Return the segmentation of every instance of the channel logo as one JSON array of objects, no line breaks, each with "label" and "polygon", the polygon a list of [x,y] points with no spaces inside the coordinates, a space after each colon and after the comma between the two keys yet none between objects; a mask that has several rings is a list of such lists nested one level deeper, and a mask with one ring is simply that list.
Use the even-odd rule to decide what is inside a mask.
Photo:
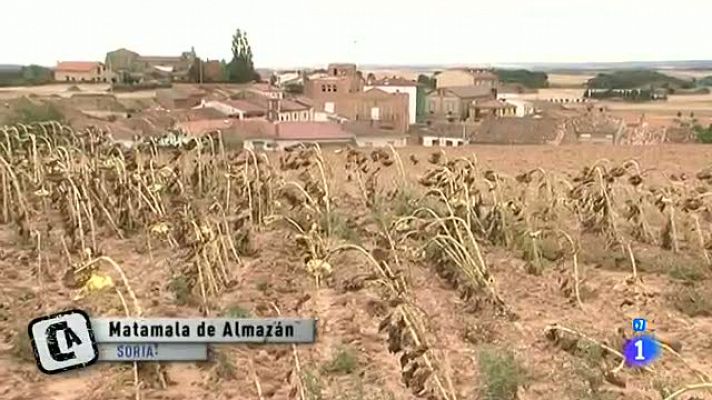
[{"label": "channel logo", "polygon": [[91,328],[91,323],[88,314],[81,310],[69,310],[34,319],[29,323],[28,331],[37,365],[40,370],[49,375],[86,367],[95,363],[99,357],[99,349]]}]

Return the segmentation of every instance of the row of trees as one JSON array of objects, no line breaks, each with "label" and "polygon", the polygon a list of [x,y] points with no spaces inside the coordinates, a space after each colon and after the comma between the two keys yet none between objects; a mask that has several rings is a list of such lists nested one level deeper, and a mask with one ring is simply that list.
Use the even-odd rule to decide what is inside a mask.
[{"label": "row of trees", "polygon": [[594,90],[589,90],[584,91],[584,98],[601,99],[619,98],[628,101],[649,101],[655,99],[655,91],[648,89],[616,89]]},{"label": "row of trees", "polygon": [[501,82],[512,84],[519,84],[527,88],[534,89],[546,88],[549,87],[548,76],[545,72],[531,71],[523,69],[496,69],[495,72]]},{"label": "row of trees", "polygon": [[[518,84],[524,87],[532,89],[546,88],[549,87],[548,76],[546,73],[542,72],[531,71],[523,69],[512,70],[498,69],[494,71],[498,77],[499,81],[511,84]],[[433,77],[422,74],[418,76],[418,83],[426,89],[434,89],[436,86],[436,77]]]},{"label": "row of trees", "polygon": [[691,89],[695,87],[695,83],[666,75],[656,71],[646,70],[622,70],[609,73],[601,73],[587,82],[587,87],[593,89],[632,89],[644,87],[657,87],[669,89]]},{"label": "row of trees", "polygon": [[0,69],[0,86],[11,86],[34,85],[40,85],[49,83],[53,81],[53,73],[51,69],[36,65],[31,65],[18,68]]},{"label": "row of trees", "polygon": [[259,81],[260,77],[254,67],[252,50],[245,32],[238,29],[232,38],[231,49],[232,57],[229,62],[222,60],[220,62],[220,76],[218,77],[211,73],[209,77],[205,77],[207,64],[199,58],[196,58],[189,72],[191,79],[196,82],[207,81],[214,81],[236,83],[247,83],[253,81]]}]

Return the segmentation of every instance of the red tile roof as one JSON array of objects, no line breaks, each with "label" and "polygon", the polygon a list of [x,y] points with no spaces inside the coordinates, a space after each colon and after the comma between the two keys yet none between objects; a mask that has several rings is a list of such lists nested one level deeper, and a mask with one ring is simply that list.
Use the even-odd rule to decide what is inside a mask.
[{"label": "red tile roof", "polygon": [[180,116],[179,118],[185,117],[187,121],[200,120],[210,120],[225,119],[225,115],[221,112],[212,108],[207,107],[203,108],[199,108],[187,110],[185,114]]},{"label": "red tile roof", "polygon": [[90,72],[102,65],[100,62],[74,61],[66,61],[64,62],[58,62],[55,70],[59,71],[76,72]]},{"label": "red tile roof", "polygon": [[281,89],[275,86],[273,86],[268,83],[255,83],[248,88],[251,89],[255,91],[272,92],[276,91],[280,91]]},{"label": "red tile roof", "polygon": [[243,139],[263,139],[282,140],[305,141],[335,141],[348,140],[354,138],[353,134],[345,131],[340,124],[332,122],[283,122],[273,123],[266,120],[247,120],[243,121],[235,121],[229,131],[234,133]]},{"label": "red tile roof", "polygon": [[[259,111],[266,113],[269,102],[269,97],[255,97],[257,98],[240,99],[225,101],[223,102],[238,109],[249,112],[255,112]],[[280,110],[284,112],[301,111],[309,110],[313,106],[305,104],[300,101],[287,99],[280,99]]]},{"label": "red tile roof", "polygon": [[200,120],[179,122],[174,127],[188,134],[193,135],[202,135],[214,131],[228,129],[233,126],[233,120],[224,119],[220,120],[210,119],[212,120]]},{"label": "red tile roof", "polygon": [[287,99],[282,99],[280,105],[281,111],[298,111],[309,110],[313,106],[305,104],[300,101],[291,100]]},{"label": "red tile roof", "polygon": [[237,100],[226,100],[221,102],[244,112],[251,113],[266,113],[267,108],[260,105],[247,100],[235,99]]}]

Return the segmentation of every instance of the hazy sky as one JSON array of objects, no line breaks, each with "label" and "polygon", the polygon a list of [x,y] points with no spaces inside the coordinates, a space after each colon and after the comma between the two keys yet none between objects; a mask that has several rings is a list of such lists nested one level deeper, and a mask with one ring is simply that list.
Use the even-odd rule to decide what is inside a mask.
[{"label": "hazy sky", "polygon": [[362,0],[351,2],[332,0],[206,0],[199,1],[125,0],[117,2],[78,0],[3,0],[0,6],[0,63],[9,63],[54,65],[58,60],[103,60],[107,51],[123,47],[148,55],[174,55],[193,46],[202,58],[230,58],[230,37],[238,27],[247,31],[257,67],[280,67],[322,65],[332,61],[348,61],[363,64],[401,64],[610,61],[712,59],[712,0],[435,0]]}]

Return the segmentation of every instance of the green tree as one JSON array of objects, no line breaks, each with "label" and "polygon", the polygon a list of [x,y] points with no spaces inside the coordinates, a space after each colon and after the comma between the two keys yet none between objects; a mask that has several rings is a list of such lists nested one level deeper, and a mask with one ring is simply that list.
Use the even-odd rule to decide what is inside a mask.
[{"label": "green tree", "polygon": [[426,75],[420,74],[418,77],[417,82],[421,85],[427,90],[434,89],[436,85],[435,79]]},{"label": "green tree", "polygon": [[253,55],[251,47],[245,33],[238,29],[232,39],[232,59],[228,65],[228,81],[236,83],[245,83],[254,81],[257,74],[254,68],[253,59]]},{"label": "green tree", "polygon": [[509,69],[497,69],[495,72],[501,82],[513,84],[520,84],[525,87],[534,89],[543,88],[549,87],[548,76],[546,73],[542,72],[531,71],[523,69],[507,70]]}]

